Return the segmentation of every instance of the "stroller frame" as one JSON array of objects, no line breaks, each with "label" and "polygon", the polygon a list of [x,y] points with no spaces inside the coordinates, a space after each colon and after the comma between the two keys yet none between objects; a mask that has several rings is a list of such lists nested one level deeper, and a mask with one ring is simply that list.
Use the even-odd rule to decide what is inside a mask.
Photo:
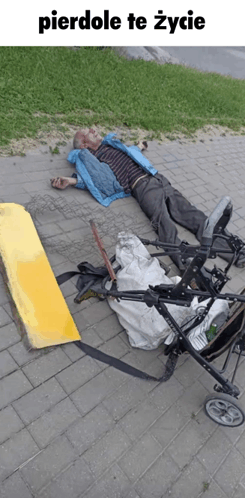
[{"label": "stroller frame", "polygon": [[[240,294],[220,293],[226,283],[230,278],[226,275],[231,266],[237,259],[241,250],[244,246],[244,242],[236,236],[231,235],[225,229],[232,213],[232,205],[230,197],[224,197],[219,203],[206,221],[200,245],[193,246],[184,241],[179,245],[164,243],[158,240],[152,241],[145,239],[139,239],[146,245],[152,245],[165,251],[151,256],[180,254],[183,261],[187,263],[185,272],[178,284],[149,286],[148,290],[126,291],[118,291],[115,278],[112,282],[110,290],[105,288],[105,283],[110,279],[110,275],[99,282],[90,286],[90,291],[106,297],[112,297],[118,299],[143,302],[149,307],[154,306],[160,314],[164,318],[175,335],[173,342],[165,348],[165,354],[177,359],[182,352],[187,351],[217,382],[213,388],[218,394],[209,395],[205,401],[205,411],[210,418],[219,424],[234,427],[242,424],[245,419],[245,414],[235,399],[240,395],[240,390],[234,383],[236,374],[241,356],[245,350],[245,332],[242,328],[235,332],[233,338],[229,341],[229,345],[221,350],[229,349],[222,370],[219,370],[199,352],[193,347],[187,335],[191,330],[202,322],[216,299],[221,299],[234,303],[244,303],[241,307],[241,313],[245,307],[245,295]],[[179,326],[167,308],[166,304],[170,303],[175,305],[189,307],[195,295],[200,302],[209,298],[209,302],[201,314],[196,316],[189,325]],[[215,266],[210,270],[204,267],[207,258],[214,259],[219,252],[232,254],[231,260],[223,271]],[[233,352],[238,354],[234,372],[230,382],[224,375]],[[225,251],[213,247],[213,242],[218,237],[225,238],[230,248]],[[213,354],[210,359],[216,358],[219,354]],[[77,297],[76,302],[79,302],[82,292]],[[197,284],[194,289],[191,287],[194,281]],[[174,360],[172,373],[177,362]],[[120,267],[115,270],[117,272]]]}]

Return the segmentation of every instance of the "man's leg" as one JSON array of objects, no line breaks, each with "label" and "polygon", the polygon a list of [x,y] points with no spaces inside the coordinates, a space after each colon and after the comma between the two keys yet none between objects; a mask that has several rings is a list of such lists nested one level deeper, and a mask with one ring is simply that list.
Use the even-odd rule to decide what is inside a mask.
[{"label": "man's leg", "polygon": [[[190,204],[188,200],[183,197],[181,193],[170,185],[167,190],[167,204],[170,215],[174,221],[175,221],[186,228],[195,235],[198,241],[200,242],[202,237],[204,226],[207,216],[201,211],[194,206]],[[230,246],[224,238],[217,237],[213,243],[212,248],[219,250],[218,254],[223,259],[229,262],[233,258],[233,254],[222,253],[222,249],[227,250],[231,250]],[[244,252],[241,252],[236,266],[244,266],[244,258],[245,260]],[[225,228],[225,235],[229,237],[232,234]]]},{"label": "man's leg", "polygon": [[[159,238],[162,242],[167,242],[175,244],[180,244],[180,240],[178,236],[177,229],[169,214],[167,206],[167,191],[169,183],[167,179],[158,174],[154,176],[148,176],[139,181],[132,193],[139,204],[142,210],[150,220],[154,229],[157,233]],[[180,257],[174,255],[170,257],[180,270],[184,270],[185,267],[182,262]]]},{"label": "man's leg", "polygon": [[170,184],[164,187],[166,192],[166,202],[169,213],[172,219],[177,223],[187,229],[196,236],[197,240],[200,241],[203,231],[204,227],[207,217],[202,211],[198,209],[187,200],[178,190],[174,188]]},{"label": "man's leg", "polygon": [[[177,244],[180,243],[174,221],[187,229],[194,234],[200,243],[207,216],[204,213],[191,204],[178,190],[173,188],[168,180],[162,174],[158,174],[153,177],[148,177],[142,180],[134,190],[133,194],[138,202],[142,209],[152,222],[153,228],[157,231],[159,238],[162,242],[168,242]],[[217,238],[214,242],[213,247],[226,250],[230,248],[227,242],[221,238]],[[174,256],[171,258],[182,271],[183,265],[180,257]],[[237,266],[243,266],[245,258],[244,252],[240,254]],[[225,254],[219,251],[219,255],[227,261],[231,260],[232,254]],[[226,234],[229,235],[229,233],[226,229]]]}]

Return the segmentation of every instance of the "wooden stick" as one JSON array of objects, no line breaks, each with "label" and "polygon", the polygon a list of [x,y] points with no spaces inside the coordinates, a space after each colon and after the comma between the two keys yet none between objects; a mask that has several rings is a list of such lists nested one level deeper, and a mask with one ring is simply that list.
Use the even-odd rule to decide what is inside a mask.
[{"label": "wooden stick", "polygon": [[90,224],[92,229],[93,234],[101,254],[103,258],[107,268],[112,281],[115,282],[116,282],[116,275],[113,268],[109,258],[104,247],[102,240],[99,235],[97,229],[93,220],[90,220]]}]

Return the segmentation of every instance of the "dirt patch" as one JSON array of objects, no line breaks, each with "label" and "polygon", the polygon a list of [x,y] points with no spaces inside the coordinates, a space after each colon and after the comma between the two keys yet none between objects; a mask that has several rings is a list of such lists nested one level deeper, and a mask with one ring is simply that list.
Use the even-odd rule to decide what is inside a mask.
[{"label": "dirt patch", "polygon": [[[236,132],[226,128],[212,125],[208,125],[189,136],[181,133],[164,133],[144,130],[139,128],[135,129],[129,129],[126,127],[116,127],[113,129],[119,138],[130,145],[135,144],[140,140],[156,140],[159,144],[169,142],[176,141],[182,144],[190,144],[191,142],[206,141],[222,136],[230,137],[235,136],[245,135],[245,127]],[[56,147],[63,146],[72,140],[77,130],[82,127],[69,125],[63,122],[63,128],[66,131],[62,131],[62,126],[58,128],[55,125],[47,131],[40,131],[35,139],[26,137],[19,140],[12,140],[8,146],[4,147],[0,147],[0,157],[19,156],[25,156],[27,151],[37,149],[44,145],[49,146],[52,150]],[[91,126],[95,129],[103,136],[112,131],[112,130],[101,126]]]}]

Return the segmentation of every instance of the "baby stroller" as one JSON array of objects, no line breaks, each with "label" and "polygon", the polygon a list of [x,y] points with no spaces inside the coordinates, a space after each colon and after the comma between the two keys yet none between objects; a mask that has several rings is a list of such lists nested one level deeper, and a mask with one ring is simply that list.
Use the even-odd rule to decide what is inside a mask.
[{"label": "baby stroller", "polygon": [[[139,239],[146,245],[152,245],[164,251],[157,255],[180,254],[183,261],[187,261],[186,269],[181,279],[177,284],[149,286],[148,290],[130,291],[118,291],[116,280],[116,273],[120,268],[113,269],[112,264],[116,257],[108,260],[104,248],[100,248],[107,266],[100,268],[95,268],[87,263],[78,265],[80,275],[77,282],[78,294],[74,302],[80,302],[85,296],[98,295],[106,298],[110,296],[118,300],[142,301],[149,307],[154,306],[167,323],[174,334],[174,340],[166,347],[164,352],[167,357],[164,375],[158,380],[167,381],[173,373],[179,356],[186,351],[217,381],[214,387],[215,393],[207,396],[204,403],[205,413],[215,422],[224,426],[235,427],[241,425],[245,419],[245,414],[237,401],[240,391],[234,383],[236,374],[241,358],[245,350],[244,312],[245,306],[245,294],[222,293],[222,289],[229,279],[228,272],[231,266],[235,261],[245,244],[238,237],[228,234],[225,228],[232,215],[232,204],[229,197],[224,197],[217,206],[206,222],[200,245],[190,245],[186,242],[176,245],[164,243],[158,240],[152,241],[145,239]],[[189,332],[203,322],[216,299],[227,300],[230,304],[230,312],[226,321],[218,330],[215,337],[200,351],[195,349],[188,338]],[[194,297],[197,297],[199,303],[209,300],[206,306],[200,306],[201,311],[180,327],[165,305],[169,303],[189,308]],[[225,252],[233,254],[231,260],[223,271],[215,266],[211,270],[203,266],[208,258],[214,259],[219,252],[225,253],[213,247],[213,243],[217,236],[226,239],[230,248]],[[232,354],[237,354],[237,359],[231,381],[225,376]],[[220,371],[212,362],[225,352],[227,352],[223,367]],[[58,284],[62,283],[75,274],[74,271],[57,277]],[[78,344],[87,354],[92,354],[82,342]],[[114,363],[100,357],[93,352],[94,357],[113,365]],[[105,287],[108,281],[112,283],[109,290]]]}]

